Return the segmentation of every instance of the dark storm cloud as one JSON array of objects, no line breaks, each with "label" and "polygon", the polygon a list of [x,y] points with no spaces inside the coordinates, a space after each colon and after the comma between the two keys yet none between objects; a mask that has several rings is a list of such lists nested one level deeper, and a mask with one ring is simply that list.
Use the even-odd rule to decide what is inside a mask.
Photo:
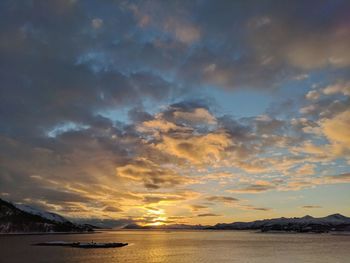
[{"label": "dark storm cloud", "polygon": [[[165,98],[171,89],[171,85],[161,77],[153,73],[140,70],[136,72],[127,73],[116,70],[101,69],[89,61],[83,63],[78,60],[82,55],[89,56],[90,52],[102,45],[112,45],[112,35],[124,36],[133,26],[133,21],[130,14],[125,16],[118,5],[111,5],[120,17],[108,20],[105,26],[113,26],[113,32],[108,28],[97,37],[92,32],[91,24],[92,16],[90,6],[86,3],[67,1],[27,1],[23,2],[3,1],[1,9],[1,25],[0,29],[2,38],[0,49],[1,106],[2,132],[14,136],[36,136],[58,123],[69,121],[88,124],[93,120],[96,111],[111,108],[125,106],[131,103],[141,103],[142,99],[146,97],[157,99]],[[119,26],[121,20],[124,26]]]},{"label": "dark storm cloud", "polygon": [[[2,39],[0,49],[1,62],[0,67],[1,87],[1,118],[7,125],[0,128],[3,134],[34,136],[60,122],[71,121],[78,123],[89,123],[98,110],[118,107],[141,102],[146,97],[158,100],[166,98],[170,94],[181,94],[181,88],[172,82],[171,78],[162,78],[170,70],[178,76],[177,83],[187,80],[187,86],[198,82],[230,88],[239,86],[264,87],[273,86],[293,72],[329,64],[338,67],[347,67],[349,62],[344,49],[349,43],[349,34],[346,30],[348,3],[341,1],[334,3],[327,1],[310,1],[301,5],[298,1],[291,3],[270,1],[212,2],[186,2],[166,3],[161,1],[143,2],[106,2],[101,4],[91,1],[37,1],[1,1],[1,31]],[[315,52],[308,52],[308,43],[318,47]],[[290,55],[295,54],[296,61],[290,61]],[[311,55],[303,59],[303,53]],[[165,60],[169,66],[161,65]]]},{"label": "dark storm cloud", "polygon": [[328,1],[310,1],[301,3],[300,1],[259,1],[209,1],[199,7],[200,12],[196,12],[195,21],[201,28],[201,46],[192,53],[180,70],[180,75],[189,81],[220,86],[228,88],[246,87],[265,88],[278,87],[282,81],[295,75],[317,69],[328,65],[335,68],[348,68],[350,62],[347,50],[350,39],[348,28],[349,22],[347,14],[350,8],[349,3],[345,1],[332,2]]}]

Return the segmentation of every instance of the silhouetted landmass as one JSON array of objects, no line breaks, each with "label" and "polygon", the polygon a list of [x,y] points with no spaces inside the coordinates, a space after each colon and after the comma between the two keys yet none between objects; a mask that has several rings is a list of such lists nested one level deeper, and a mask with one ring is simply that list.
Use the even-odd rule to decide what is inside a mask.
[{"label": "silhouetted landmass", "polygon": [[0,233],[28,233],[39,232],[37,233],[46,232],[82,232],[93,231],[94,226],[88,225],[81,225],[75,224],[66,219],[58,214],[37,210],[27,206],[21,208],[21,206],[17,206],[9,202],[0,199]]},{"label": "silhouetted landmass", "polygon": [[213,226],[191,225],[176,224],[174,225],[146,226],[142,226],[135,224],[130,224],[124,227],[124,229],[173,229],[186,229],[209,230],[259,230],[263,232],[277,231],[284,232],[305,232],[322,233],[332,231],[350,231],[350,218],[339,214],[335,214],[324,217],[316,218],[310,216],[306,216],[299,218],[279,218],[259,220],[250,222],[219,223]]},{"label": "silhouetted landmass", "polygon": [[156,230],[172,230],[179,229],[186,230],[184,229],[195,230],[201,230],[209,228],[211,226],[195,225],[178,224],[160,225],[154,226],[150,225],[142,226],[135,223],[131,223],[133,224],[129,224],[123,227],[123,229],[141,229],[145,230],[149,229]]},{"label": "silhouetted landmass", "polygon": [[260,230],[263,232],[275,231],[296,232],[316,232],[343,231],[350,231],[350,218],[344,216],[340,214],[335,214],[319,218],[315,218],[311,216],[305,216],[300,218],[294,217],[296,218],[279,218],[259,220],[251,222],[239,222],[224,224],[225,223],[217,224],[208,229],[223,230]]},{"label": "silhouetted landmass", "polygon": [[[134,223],[128,224],[122,229],[161,230],[174,230],[178,229],[185,230],[259,230],[263,232],[277,231],[290,232],[309,232],[320,233],[332,231],[350,231],[350,218],[339,214],[333,214],[325,217],[317,218],[310,216],[306,216],[299,218],[279,218],[259,220],[248,222],[220,223],[212,226],[177,224],[152,226],[144,226]],[[76,224],[57,214],[35,209],[29,206],[23,205],[16,205],[0,199],[0,233],[30,233],[35,232],[39,233],[56,232],[87,232],[97,228],[93,225],[89,224]]]}]

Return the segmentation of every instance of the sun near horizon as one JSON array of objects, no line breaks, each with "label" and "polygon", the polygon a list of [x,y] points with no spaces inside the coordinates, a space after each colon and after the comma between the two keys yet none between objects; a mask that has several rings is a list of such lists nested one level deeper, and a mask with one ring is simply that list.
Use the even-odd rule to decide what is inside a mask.
[{"label": "sun near horizon", "polygon": [[337,212],[350,217],[350,38],[349,1],[55,1],[1,1],[0,6],[0,198],[57,213],[78,222],[104,222],[113,228],[128,224],[155,226],[174,224],[207,225],[281,217],[326,216]]}]

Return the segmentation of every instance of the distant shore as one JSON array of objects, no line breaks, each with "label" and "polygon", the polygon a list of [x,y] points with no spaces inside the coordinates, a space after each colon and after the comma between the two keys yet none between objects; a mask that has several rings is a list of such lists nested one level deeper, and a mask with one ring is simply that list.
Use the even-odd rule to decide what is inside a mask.
[{"label": "distant shore", "polygon": [[320,233],[314,232],[309,232],[287,231],[270,231],[264,232],[257,230],[250,230],[246,229],[242,230],[234,229],[124,229],[99,229],[99,231],[87,232],[46,232],[10,233],[0,233],[0,237],[3,236],[28,236],[33,235],[37,236],[44,235],[70,235],[93,234],[99,234],[105,232],[109,232],[109,231],[113,232],[130,231],[130,232],[139,231],[155,232],[159,231],[164,232],[200,232],[204,231],[209,232],[248,232],[260,234],[324,234],[344,236],[350,236],[350,231],[338,231],[318,232]]}]

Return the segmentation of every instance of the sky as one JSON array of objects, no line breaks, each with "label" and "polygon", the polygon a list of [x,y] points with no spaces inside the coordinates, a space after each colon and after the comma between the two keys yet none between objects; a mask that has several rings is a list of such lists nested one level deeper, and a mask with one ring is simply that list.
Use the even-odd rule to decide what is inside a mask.
[{"label": "sky", "polygon": [[17,0],[2,0],[0,4],[0,198],[39,207],[78,220],[107,222],[114,226],[129,223],[148,225],[183,223],[188,224],[210,224],[285,216],[325,216],[334,212],[350,216],[350,4],[348,0],[273,1],[223,1],[219,0],[177,1]]}]

